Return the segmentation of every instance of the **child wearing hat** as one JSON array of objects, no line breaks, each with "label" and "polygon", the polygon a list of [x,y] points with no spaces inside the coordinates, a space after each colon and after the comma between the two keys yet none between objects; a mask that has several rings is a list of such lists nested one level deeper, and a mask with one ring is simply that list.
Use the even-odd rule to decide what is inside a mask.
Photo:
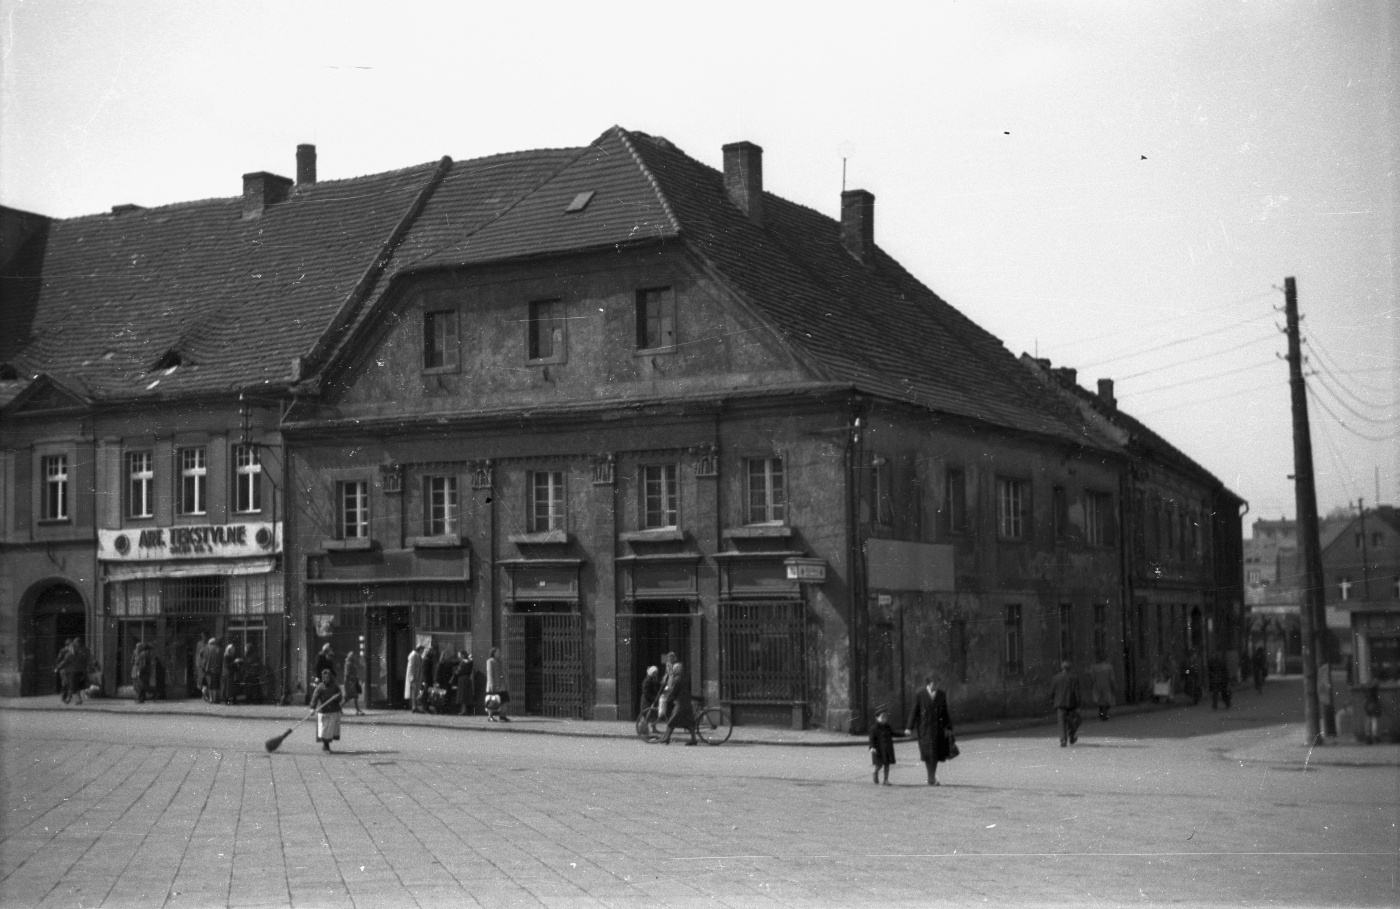
[{"label": "child wearing hat", "polygon": [[877,785],[881,784],[881,775],[883,770],[883,785],[890,785],[888,777],[890,765],[896,764],[894,744],[894,731],[889,724],[889,711],[887,705],[880,705],[877,709],[876,723],[869,736],[871,758],[874,769],[871,781]]}]

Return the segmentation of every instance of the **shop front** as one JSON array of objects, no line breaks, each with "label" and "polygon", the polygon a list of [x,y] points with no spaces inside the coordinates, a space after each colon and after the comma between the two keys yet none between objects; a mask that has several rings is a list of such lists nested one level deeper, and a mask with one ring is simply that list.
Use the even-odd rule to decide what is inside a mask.
[{"label": "shop front", "polygon": [[587,684],[584,618],[579,597],[579,577],[583,560],[571,558],[521,558],[500,561],[507,581],[504,620],[504,665],[511,702],[510,711],[523,714],[578,719],[587,718],[592,686]]},{"label": "shop front", "polygon": [[624,592],[621,609],[616,615],[619,716],[632,717],[639,711],[641,685],[648,667],[657,666],[659,675],[664,673],[663,657],[674,652],[687,668],[693,693],[703,690],[704,645],[703,622],[698,583],[700,554],[683,552],[624,556],[617,559]]},{"label": "shop front", "polygon": [[185,525],[126,530],[99,530],[99,561],[102,567],[105,683],[120,695],[133,696],[130,668],[137,644],[145,642],[153,648],[156,698],[178,699],[200,696],[200,656],[211,640],[217,641],[221,660],[238,666],[233,698],[256,703],[282,697],[285,617],[280,522],[252,522],[214,525]]}]

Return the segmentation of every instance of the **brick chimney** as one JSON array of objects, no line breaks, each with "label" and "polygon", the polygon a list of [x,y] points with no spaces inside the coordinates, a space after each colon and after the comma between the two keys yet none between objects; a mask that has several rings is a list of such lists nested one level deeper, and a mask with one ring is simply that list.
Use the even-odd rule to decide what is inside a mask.
[{"label": "brick chimney", "polygon": [[316,149],[314,144],[298,144],[296,151],[296,181],[297,185],[308,184],[313,184],[317,182],[316,166],[317,162],[316,155]]},{"label": "brick chimney", "polygon": [[260,217],[266,208],[285,200],[293,184],[290,179],[266,172],[256,172],[243,175],[243,216],[244,220]]},{"label": "brick chimney", "polygon": [[1073,388],[1077,386],[1077,369],[1069,367],[1058,367],[1052,369],[1054,376],[1066,387]]},{"label": "brick chimney", "polygon": [[848,190],[841,193],[841,239],[844,246],[858,261],[868,264],[873,257],[874,247],[873,237],[874,195],[864,190]]},{"label": "brick chimney", "polygon": [[1101,378],[1097,380],[1098,394],[1098,398],[1111,409],[1116,409],[1116,399],[1114,393],[1114,381],[1110,378]]},{"label": "brick chimney", "polygon": [[756,224],[763,225],[763,199],[762,148],[754,143],[743,141],[722,146],[724,184],[729,197]]}]

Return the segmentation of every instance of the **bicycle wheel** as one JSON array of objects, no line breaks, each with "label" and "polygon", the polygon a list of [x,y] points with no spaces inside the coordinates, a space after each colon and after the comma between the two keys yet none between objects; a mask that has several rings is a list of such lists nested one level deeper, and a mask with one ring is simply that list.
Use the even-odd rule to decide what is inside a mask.
[{"label": "bicycle wheel", "polygon": [[637,717],[635,724],[636,733],[639,739],[645,742],[651,743],[657,741],[659,737],[654,726],[654,712],[649,710],[642,713]]},{"label": "bicycle wheel", "polygon": [[727,711],[719,707],[709,707],[702,711],[697,718],[698,734],[709,745],[720,745],[727,741],[732,733],[732,719]]}]

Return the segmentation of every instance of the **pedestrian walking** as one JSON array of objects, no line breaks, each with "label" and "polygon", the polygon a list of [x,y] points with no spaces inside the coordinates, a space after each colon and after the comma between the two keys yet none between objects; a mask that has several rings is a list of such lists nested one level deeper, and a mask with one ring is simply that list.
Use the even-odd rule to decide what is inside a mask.
[{"label": "pedestrian walking", "polygon": [[1116,702],[1116,685],[1112,665],[1105,659],[1094,664],[1091,668],[1091,692],[1098,710],[1098,716],[1101,721],[1107,721],[1109,717],[1109,712]]},{"label": "pedestrian walking", "polygon": [[894,742],[895,734],[889,723],[889,709],[885,704],[877,708],[876,723],[869,734],[869,744],[873,769],[872,782],[878,785],[882,782],[880,778],[883,771],[883,785],[889,786],[889,769],[896,761]]},{"label": "pedestrian walking", "polygon": [[81,638],[76,637],[72,639],[71,652],[71,658],[68,671],[70,673],[67,683],[71,696],[76,698],[79,705],[83,704],[87,688],[89,683],[88,678],[91,666],[91,657]]},{"label": "pedestrian walking", "polygon": [[1225,707],[1228,711],[1231,707],[1232,695],[1232,687],[1229,670],[1222,654],[1213,657],[1208,661],[1207,674],[1212,710],[1217,709],[1218,704],[1223,701]]},{"label": "pedestrian walking", "polygon": [[1061,663],[1061,671],[1052,677],[1051,698],[1057,717],[1061,747],[1076,743],[1079,724],[1079,686],[1077,677],[1071,675],[1071,663],[1067,661]]},{"label": "pedestrian walking", "polygon": [[343,704],[353,704],[357,715],[364,715],[359,699],[362,691],[362,661],[358,650],[351,648],[345,659],[343,669],[343,683],[342,688],[344,695]]},{"label": "pedestrian walking", "polygon": [[322,678],[322,674],[327,670],[331,671],[333,678],[337,676],[336,659],[331,643],[327,641],[323,645],[316,658],[314,666],[314,678],[318,680]]},{"label": "pedestrian walking", "polygon": [[500,659],[499,648],[493,647],[489,653],[486,670],[486,687],[485,706],[489,722],[510,722],[504,711],[510,697]]},{"label": "pedestrian walking", "polygon": [[57,683],[58,692],[63,703],[70,703],[72,692],[72,668],[75,657],[73,650],[73,639],[68,639],[58,653],[55,662],[55,675]]},{"label": "pedestrian walking", "polygon": [[209,649],[207,644],[201,639],[195,642],[195,663],[196,683],[203,700],[210,701],[210,693],[208,685],[208,669]]},{"label": "pedestrian walking", "polygon": [[698,731],[694,714],[693,703],[688,681],[685,676],[683,663],[677,659],[674,653],[667,653],[668,672],[663,684],[662,699],[667,703],[669,714],[666,718],[666,730],[660,744],[669,745],[674,730],[678,727],[686,729],[691,734],[686,746],[695,746],[698,742]]},{"label": "pedestrian walking", "polygon": [[236,644],[228,643],[221,658],[220,698],[225,705],[230,705],[234,703],[237,689],[238,677],[236,662],[238,658]]},{"label": "pedestrian walking", "polygon": [[150,645],[145,640],[137,643],[133,656],[131,672],[132,681],[138,704],[144,703],[149,695],[153,679],[153,662]]},{"label": "pedestrian walking", "polygon": [[928,786],[939,786],[936,776],[938,763],[950,759],[953,730],[946,693],[937,686],[937,676],[931,673],[925,676],[925,686],[916,694],[913,707],[906,725],[909,732],[916,736],[919,743],[920,757],[925,764]]},{"label": "pedestrian walking", "polygon": [[474,671],[474,662],[471,656],[464,650],[459,650],[457,660],[453,667],[450,685],[454,688],[460,716],[474,715],[475,690]]},{"label": "pedestrian walking", "polygon": [[1363,712],[1366,718],[1366,740],[1368,744],[1377,744],[1380,740],[1380,721],[1382,714],[1382,707],[1379,694],[1379,685],[1373,681],[1366,689],[1363,705]]},{"label": "pedestrian walking", "polygon": [[312,693],[311,706],[316,713],[317,721],[317,741],[321,742],[323,751],[331,751],[330,742],[340,740],[343,693],[336,683],[333,671],[327,669],[322,671],[321,680]]},{"label": "pedestrian walking", "polygon": [[206,672],[206,684],[210,703],[216,703],[220,700],[222,681],[222,652],[217,638],[210,638],[207,645]]},{"label": "pedestrian walking", "polygon": [[433,688],[436,684],[438,665],[438,652],[430,641],[422,653],[422,674],[420,688],[420,700],[422,708],[426,712],[430,704],[430,698]]},{"label": "pedestrian walking", "polygon": [[1268,660],[1264,647],[1258,645],[1253,651],[1251,659],[1252,678],[1256,693],[1262,694],[1263,687],[1268,673]]},{"label": "pedestrian walking", "polygon": [[[645,717],[656,708],[661,688],[661,680],[658,667],[654,665],[648,667],[641,685],[639,700],[639,718]],[[651,718],[651,722],[655,722],[655,713]]]},{"label": "pedestrian walking", "polygon": [[404,687],[404,700],[413,713],[421,712],[418,703],[418,693],[422,678],[422,645],[416,645],[410,652],[407,659]]}]

